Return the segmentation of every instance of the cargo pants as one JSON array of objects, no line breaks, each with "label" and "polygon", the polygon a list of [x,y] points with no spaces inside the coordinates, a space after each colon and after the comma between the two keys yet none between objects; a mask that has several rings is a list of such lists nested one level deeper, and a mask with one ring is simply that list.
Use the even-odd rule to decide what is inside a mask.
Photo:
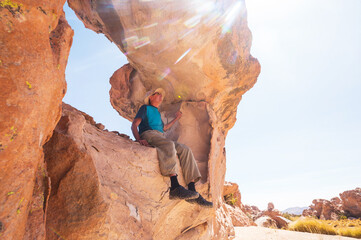
[{"label": "cargo pants", "polygon": [[165,138],[164,134],[156,130],[150,130],[143,132],[140,136],[141,138],[146,140],[149,144],[157,149],[158,156],[160,169],[162,175],[167,176],[174,174],[177,174],[178,171],[176,163],[177,163],[177,157],[178,155],[180,164],[186,184],[188,184],[192,181],[197,182],[201,177],[201,175],[191,149],[187,146],[171,140]]}]

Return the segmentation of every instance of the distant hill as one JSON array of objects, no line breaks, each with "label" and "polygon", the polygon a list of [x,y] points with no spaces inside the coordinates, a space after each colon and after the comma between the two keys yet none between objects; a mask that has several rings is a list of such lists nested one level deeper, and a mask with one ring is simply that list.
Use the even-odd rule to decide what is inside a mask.
[{"label": "distant hill", "polygon": [[304,210],[310,208],[308,207],[291,207],[293,208],[288,208],[282,211],[282,213],[287,213],[297,215],[301,215],[303,211]]}]

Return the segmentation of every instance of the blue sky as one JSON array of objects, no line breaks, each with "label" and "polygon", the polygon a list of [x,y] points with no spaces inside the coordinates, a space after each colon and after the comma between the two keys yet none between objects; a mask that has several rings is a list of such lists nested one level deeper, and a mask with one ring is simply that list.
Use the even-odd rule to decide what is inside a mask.
[{"label": "blue sky", "polygon": [[[245,94],[238,108],[236,125],[229,132],[226,143],[227,159],[227,168],[226,179],[239,184],[243,203],[255,205],[263,209],[271,200],[279,210],[295,206],[309,206],[314,198],[331,198],[346,190],[361,186],[361,10],[361,1],[357,0],[293,0],[254,0],[246,1],[249,26],[253,35],[252,54],[261,62],[262,70],[255,86]],[[66,16],[75,33],[66,73],[68,88],[64,101],[94,117],[96,121],[104,124],[106,128],[131,135],[130,122],[124,119],[111,107],[109,99],[109,79],[113,72],[126,63],[126,59],[116,46],[103,36],[85,28],[70,9],[65,6]]]}]

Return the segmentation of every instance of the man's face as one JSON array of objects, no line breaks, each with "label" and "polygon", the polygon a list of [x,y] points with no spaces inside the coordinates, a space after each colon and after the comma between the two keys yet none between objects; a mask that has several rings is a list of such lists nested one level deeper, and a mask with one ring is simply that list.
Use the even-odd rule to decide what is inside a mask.
[{"label": "man's face", "polygon": [[149,98],[152,105],[156,104],[160,105],[163,100],[163,98],[162,94],[161,94],[157,92],[153,93],[155,94],[152,94]]}]

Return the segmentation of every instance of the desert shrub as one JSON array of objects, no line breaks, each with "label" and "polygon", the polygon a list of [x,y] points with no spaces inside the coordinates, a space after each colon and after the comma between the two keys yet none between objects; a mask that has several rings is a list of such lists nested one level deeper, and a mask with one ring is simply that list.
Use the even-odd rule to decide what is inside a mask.
[{"label": "desert shrub", "polygon": [[361,239],[361,220],[359,219],[352,220],[344,219],[336,221],[328,220],[320,220],[309,218],[302,218],[289,224],[288,230],[299,231],[304,232],[324,234],[333,235],[339,235],[348,237],[359,238]]},{"label": "desert shrub", "polygon": [[333,227],[326,223],[319,220],[307,218],[303,218],[305,219],[300,219],[290,224],[289,225],[289,230],[304,232],[315,233],[331,235],[336,235],[337,233]]},{"label": "desert shrub", "polygon": [[359,225],[358,227],[354,227],[342,228],[338,229],[338,234],[343,236],[357,238],[361,239],[361,228]]},{"label": "desert shrub", "polygon": [[235,205],[237,201],[237,198],[234,197],[233,193],[232,193],[230,194],[229,194],[225,196],[224,197],[225,202],[230,205],[232,206],[236,206]]},{"label": "desert shrub", "polygon": [[291,221],[295,221],[299,219],[300,217],[300,215],[296,215],[287,213],[283,213],[282,216],[287,219]]}]

